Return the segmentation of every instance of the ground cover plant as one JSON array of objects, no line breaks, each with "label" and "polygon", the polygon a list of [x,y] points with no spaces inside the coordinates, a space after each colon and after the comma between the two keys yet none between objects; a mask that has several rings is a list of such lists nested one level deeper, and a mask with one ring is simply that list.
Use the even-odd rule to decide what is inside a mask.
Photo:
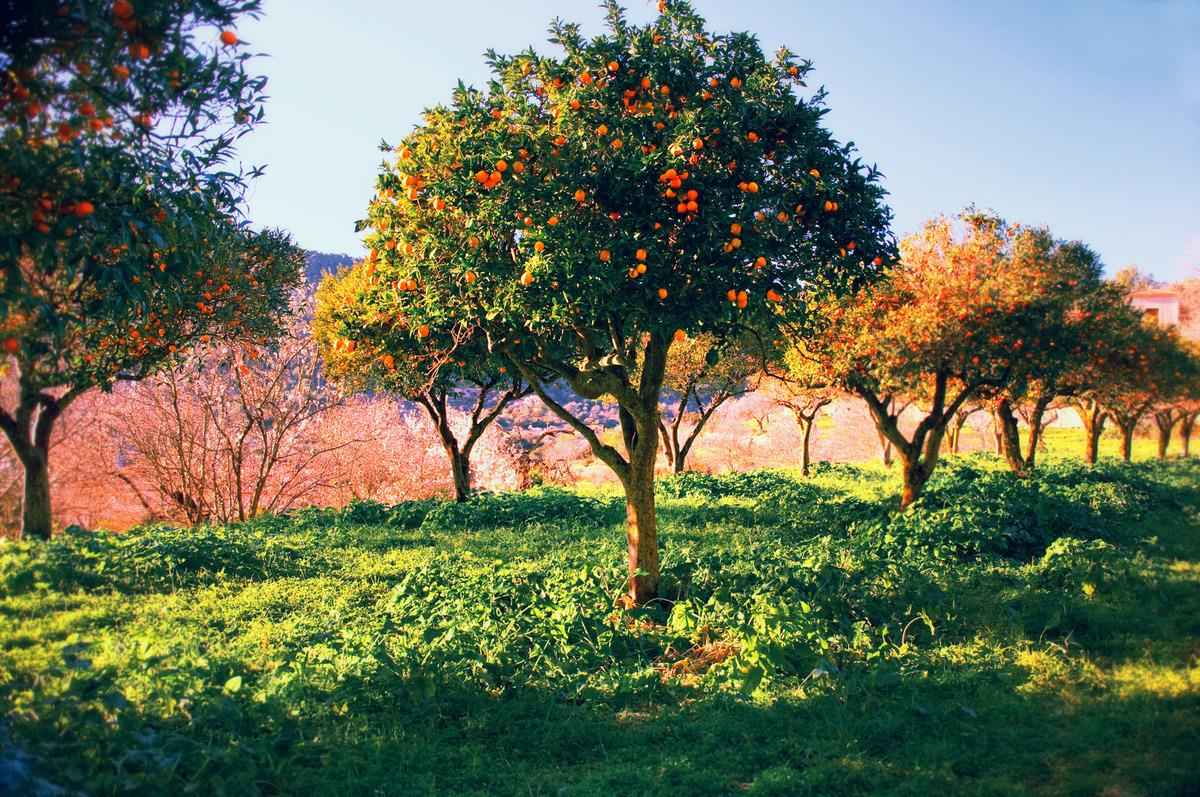
[{"label": "ground cover plant", "polygon": [[1052,456],[1029,478],[1014,477],[999,458],[976,455],[947,460],[914,506],[896,515],[897,478],[878,468],[816,463],[807,479],[788,471],[675,475],[660,487],[663,557],[662,600],[643,609],[616,608],[625,588],[621,495],[546,489],[454,502],[365,503],[188,530],[152,525],[124,534],[74,532],[45,542],[7,543],[0,551],[1,784],[24,793],[400,793],[404,794],[845,793],[1185,793],[1200,775],[1193,755],[1200,733],[1196,656],[1200,646],[1200,469],[1193,461],[1081,464]]}]

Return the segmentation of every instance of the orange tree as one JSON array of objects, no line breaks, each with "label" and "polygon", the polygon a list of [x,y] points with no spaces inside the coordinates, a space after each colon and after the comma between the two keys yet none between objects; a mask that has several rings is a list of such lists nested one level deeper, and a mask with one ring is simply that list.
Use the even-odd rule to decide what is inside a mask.
[{"label": "orange tree", "polygon": [[[431,109],[385,164],[364,228],[381,278],[359,300],[404,324],[412,336],[425,327],[440,336],[478,327],[490,352],[505,357],[553,412],[586,440],[597,458],[614,471],[625,489],[631,600],[640,604],[656,597],[659,573],[654,494],[661,396],[669,351],[674,341],[705,332],[719,342],[753,331],[765,337],[805,309],[805,297],[858,288],[893,255],[878,177],[821,126],[824,94],[801,94],[810,65],[784,50],[768,60],[750,34],[712,35],[685,2],[665,2],[659,17],[645,26],[630,25],[617,5],[608,4],[608,32],[589,41],[572,25],[556,22],[551,33],[562,54],[488,55],[494,76],[485,91],[459,86],[448,103]],[[561,384],[586,400],[608,395],[617,403],[622,443],[614,446],[552,395],[551,384]]]},{"label": "orange tree", "polygon": [[[1025,366],[1034,301],[1047,286],[1036,267],[1013,255],[1015,232],[1000,219],[968,210],[961,226],[940,216],[900,243],[901,261],[889,271],[889,278],[864,289],[858,295],[826,303],[822,310],[823,331],[803,342],[798,351],[817,366],[828,383],[863,398],[881,435],[893,445],[903,466],[902,508],[916,500],[936,467],[946,429],[966,403],[1011,383]],[[907,432],[901,428],[900,417],[909,405],[918,408],[918,422]]]},{"label": "orange tree", "polygon": [[[1195,366],[1194,356],[1175,330],[1163,328],[1153,322],[1135,318],[1133,324],[1120,340],[1123,345],[1111,348],[1103,362],[1103,377],[1087,395],[1098,407],[1103,416],[1112,420],[1121,434],[1121,456],[1126,462],[1131,459],[1133,435],[1140,424],[1155,406],[1173,404],[1185,389]],[[1090,430],[1096,437],[1089,437],[1089,462],[1095,462],[1098,433]],[[1160,436],[1160,455],[1164,455],[1173,422]]]},{"label": "orange tree", "polygon": [[763,359],[757,352],[759,340],[727,341],[723,348],[708,334],[673,342],[666,363],[664,385],[667,391],[663,401],[670,411],[661,418],[659,428],[668,464],[675,473],[685,472],[687,457],[710,419],[724,403],[756,389],[763,367]]},{"label": "orange tree", "polygon": [[260,118],[264,79],[246,73],[247,58],[231,26],[240,14],[255,12],[258,3],[229,0],[190,3],[174,0],[34,2],[5,5],[9,17],[0,28],[0,326],[6,365],[19,371],[17,396],[0,411],[0,424],[25,470],[24,534],[46,537],[51,529],[47,455],[52,426],[67,404],[88,388],[144,376],[169,363],[178,351],[217,333],[255,340],[271,331],[287,303],[287,287],[298,279],[299,258],[285,235],[250,232],[240,220],[240,201],[247,176],[228,169],[233,143]]},{"label": "orange tree", "polygon": [[[1034,466],[1047,410],[1057,400],[1080,392],[1081,368],[1096,356],[1105,320],[1114,312],[1120,317],[1123,298],[1114,287],[1103,279],[1103,267],[1096,253],[1080,242],[1055,239],[1047,228],[1015,228],[1003,262],[1004,269],[1032,277],[1032,287],[1022,312],[1023,335],[1020,349],[1013,352],[1014,366],[1002,386],[983,389],[1000,435],[1000,449],[1013,472],[1025,476]],[[1029,429],[1026,444],[1023,449],[1017,416],[1025,420]]]},{"label": "orange tree", "polygon": [[[471,490],[470,454],[484,433],[511,402],[530,394],[530,390],[518,374],[510,374],[507,362],[489,351],[479,328],[444,327],[434,331],[428,324],[412,329],[400,315],[377,312],[359,298],[377,287],[375,262],[361,264],[324,278],[317,291],[313,328],[328,378],[352,389],[390,392],[417,403],[428,414],[450,462],[456,501],[467,501]],[[465,436],[454,430],[453,400],[473,391]],[[407,290],[407,278],[403,278],[396,289]]]},{"label": "orange tree", "polygon": [[1168,347],[1168,352],[1174,368],[1169,381],[1160,392],[1151,410],[1153,421],[1157,431],[1157,455],[1159,459],[1166,459],[1171,437],[1176,426],[1180,426],[1180,437],[1183,457],[1188,456],[1191,434],[1200,405],[1200,347],[1175,335]]}]

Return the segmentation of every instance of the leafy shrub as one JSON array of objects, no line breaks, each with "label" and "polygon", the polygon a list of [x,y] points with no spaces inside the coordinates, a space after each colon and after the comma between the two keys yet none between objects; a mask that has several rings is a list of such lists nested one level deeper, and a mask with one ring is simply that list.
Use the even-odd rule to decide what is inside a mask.
[{"label": "leafy shrub", "polygon": [[473,531],[502,528],[510,528],[546,524],[568,524],[585,527],[600,527],[619,522],[624,516],[624,505],[615,498],[605,499],[579,495],[565,489],[550,487],[540,487],[525,492],[488,494],[481,495],[465,503],[443,502],[437,504],[425,517],[422,524],[422,530],[442,532]]}]

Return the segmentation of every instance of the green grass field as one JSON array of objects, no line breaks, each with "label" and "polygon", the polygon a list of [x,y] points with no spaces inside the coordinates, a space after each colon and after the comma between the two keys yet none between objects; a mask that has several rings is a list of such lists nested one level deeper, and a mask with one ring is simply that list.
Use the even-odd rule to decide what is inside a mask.
[{"label": "green grass field", "polygon": [[[622,590],[622,506],[615,496],[548,490],[483,498],[471,504],[364,505],[192,530],[145,528],[126,534],[67,534],[49,544],[0,545],[0,789],[25,794],[79,793],[612,795],[617,794],[1189,794],[1200,786],[1200,461],[1086,467],[1055,457],[1031,480],[1016,481],[987,456],[948,459],[921,504],[897,517],[893,475],[871,467],[821,466],[807,482],[783,472],[679,476],[659,488],[667,605],[629,613],[613,607]],[[1078,440],[1055,432],[1052,450],[1068,451]]]}]

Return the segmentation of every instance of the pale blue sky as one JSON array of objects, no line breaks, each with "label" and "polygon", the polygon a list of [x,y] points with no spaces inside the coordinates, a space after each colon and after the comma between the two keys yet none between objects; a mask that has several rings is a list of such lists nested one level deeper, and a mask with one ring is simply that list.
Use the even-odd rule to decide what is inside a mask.
[{"label": "pale blue sky", "polygon": [[[1048,223],[1060,236],[1083,239],[1099,251],[1111,271],[1133,262],[1162,279],[1179,279],[1200,263],[1200,0],[960,2],[950,0],[827,2],[804,0],[697,0],[713,31],[750,30],[769,52],[784,44],[816,63],[812,82],[829,88],[829,124],[839,139],[856,141],[865,159],[880,164],[901,236],[935,213],[952,212],[972,202],[1024,223]],[[546,50],[546,24],[556,15],[582,23],[587,33],[599,33],[603,14],[596,3],[573,0],[513,2],[386,2],[382,0],[265,0],[266,17],[238,31],[256,50],[271,54],[259,67],[270,77],[267,124],[242,142],[243,160],[268,167],[249,199],[255,223],[289,228],[308,249],[361,252],[352,222],[364,214],[380,158],[378,140],[397,141],[412,127],[424,107],[446,99],[458,78],[480,85],[487,78],[482,51],[515,52],[531,44]],[[654,14],[654,3],[630,2],[630,18],[641,22]]]}]

